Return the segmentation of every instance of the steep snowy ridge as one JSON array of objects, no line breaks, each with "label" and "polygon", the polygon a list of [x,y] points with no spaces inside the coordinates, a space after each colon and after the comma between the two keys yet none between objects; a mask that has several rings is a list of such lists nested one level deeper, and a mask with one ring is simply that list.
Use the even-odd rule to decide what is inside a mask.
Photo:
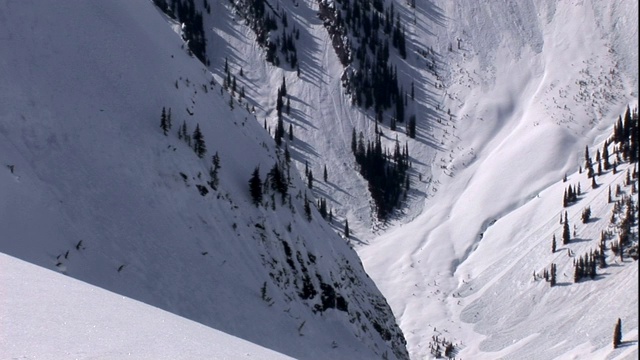
[{"label": "steep snowy ridge", "polygon": [[[0,62],[0,160],[4,170],[0,172],[0,241],[1,252],[152,305],[270,349],[298,358],[379,358],[407,358],[404,339],[384,298],[363,270],[356,253],[333,232],[311,205],[311,222],[305,218],[304,200],[306,187],[293,168],[287,198],[266,189],[262,206],[252,204],[248,183],[253,169],[259,167],[262,182],[277,161],[283,171],[288,167],[281,152],[236,97],[232,111],[229,95],[202,64],[190,56],[163,14],[148,1],[62,2],[43,4],[32,0],[0,4],[2,56]],[[184,123],[190,136],[198,124],[208,151],[202,159],[176,132]],[[215,191],[209,183],[213,154],[220,155],[219,184]],[[159,124],[162,108],[171,109],[173,128],[164,136]]]}]

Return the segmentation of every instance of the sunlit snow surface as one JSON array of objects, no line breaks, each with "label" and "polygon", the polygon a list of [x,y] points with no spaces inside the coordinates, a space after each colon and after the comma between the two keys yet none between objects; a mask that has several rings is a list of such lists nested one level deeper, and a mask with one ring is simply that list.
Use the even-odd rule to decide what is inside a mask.
[{"label": "sunlit snow surface", "polygon": [[240,359],[265,360],[287,359],[291,358],[151,306],[68,277],[0,253],[0,358],[5,359],[201,359],[225,360]]},{"label": "sunlit snow surface", "polygon": [[[287,81],[287,91],[292,97],[292,114],[284,120],[293,123],[297,140],[292,144],[301,170],[307,165],[317,174],[325,163],[329,170],[329,184],[318,182],[316,192],[326,197],[340,219],[348,218],[355,245],[367,270],[390,302],[407,339],[410,355],[416,359],[430,358],[429,343],[435,335],[455,342],[462,359],[636,358],[637,354],[638,308],[637,261],[610,266],[598,280],[571,284],[572,262],[565,252],[549,253],[552,233],[559,237],[564,173],[574,187],[579,180],[585,193],[581,201],[566,210],[581,239],[569,246],[578,256],[596,247],[600,230],[607,227],[611,205],[606,203],[607,185],[622,181],[610,172],[599,178],[600,188],[592,191],[584,173],[578,174],[586,144],[595,154],[628,104],[638,104],[638,7],[636,1],[416,1],[416,9],[409,8],[406,1],[393,1],[407,33],[409,49],[406,61],[394,58],[400,78],[416,81],[416,102],[409,100],[406,112],[417,114],[417,139],[408,139],[401,124],[397,132],[390,131],[388,116],[381,125],[383,145],[392,146],[397,136],[401,144],[408,142],[412,165],[411,191],[398,216],[384,225],[372,220],[367,185],[358,174],[349,146],[352,128],[364,132],[370,140],[374,135],[374,116],[352,105],[339,80],[343,70],[312,2],[280,3],[301,30],[299,45],[301,75],[263,65],[264,53],[252,43],[253,35],[233,14],[213,20],[216,46],[227,46],[233,66],[252,69],[250,97],[267,106],[258,110],[258,119],[275,127],[274,100],[283,75]],[[561,285],[552,289],[543,281],[533,282],[533,271],[540,272],[554,261],[558,266]],[[616,318],[621,317],[627,346],[613,352],[610,342]],[[438,75],[430,73],[420,52],[431,49],[435,53]],[[580,221],[580,211],[589,204],[600,219],[584,226]]]}]

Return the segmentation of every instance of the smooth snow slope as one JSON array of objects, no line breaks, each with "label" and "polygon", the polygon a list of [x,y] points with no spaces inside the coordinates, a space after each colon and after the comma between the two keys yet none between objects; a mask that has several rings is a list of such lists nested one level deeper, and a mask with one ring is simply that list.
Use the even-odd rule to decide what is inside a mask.
[{"label": "smooth snow slope", "polygon": [[[0,251],[184,317],[283,354],[303,359],[332,358],[407,358],[404,341],[386,302],[364,271],[355,252],[312,210],[313,221],[305,220],[303,205],[305,186],[293,170],[287,206],[267,195],[263,207],[253,206],[247,183],[256,165],[263,180],[279,156],[272,139],[236,99],[232,111],[229,97],[203,65],[186,53],[182,41],[150,1],[136,0],[43,2],[30,0],[0,2],[0,165]],[[175,133],[184,120],[190,134],[199,123],[209,152],[201,160]],[[213,153],[220,155],[219,186],[214,192],[207,184]],[[159,126],[162,107],[172,109],[173,129],[165,137]],[[210,189],[204,197],[200,195],[197,185]],[[338,295],[345,299],[338,310],[336,304]]]},{"label": "smooth snow slope", "polygon": [[[560,234],[557,222],[564,186],[558,185],[564,173],[574,173],[583,161],[584,145],[600,149],[614,122],[629,102],[638,103],[637,3],[628,1],[606,2],[566,2],[520,1],[516,2],[463,3],[439,2],[419,5],[415,15],[432,33],[427,42],[437,48],[449,70],[441,76],[445,92],[439,107],[452,110],[441,138],[446,150],[437,154],[426,191],[425,211],[414,221],[387,233],[359,251],[369,272],[389,299],[407,335],[411,356],[418,359],[429,355],[428,345],[434,335],[461,343],[460,358],[506,358],[521,359],[637,357],[637,261],[609,271],[604,278],[593,283],[548,289],[545,285],[532,283],[532,272],[548,267],[555,257],[548,255],[552,233]],[[625,319],[631,347],[615,352],[610,350],[611,331],[618,316]],[[595,247],[599,230],[586,235],[576,255]],[[560,274],[573,274],[570,259],[558,256]],[[579,219],[582,203],[568,211],[582,235]],[[606,228],[606,215],[597,227]],[[436,14],[443,22],[429,21]],[[605,214],[610,209],[604,206],[597,208]],[[455,48],[458,37],[461,41],[461,49]],[[583,189],[591,183],[584,177]],[[455,51],[446,50],[451,42]]]},{"label": "smooth snow slope", "polygon": [[59,359],[80,358],[120,359],[128,358],[139,359],[287,359],[291,358],[140,302],[121,296],[0,253],[0,323],[3,329],[0,339],[0,357],[8,359],[27,358]]},{"label": "smooth snow slope", "polygon": [[[572,174],[582,162],[585,144],[595,150],[609,134],[613,123],[629,103],[638,103],[638,9],[636,1],[536,1],[481,2],[417,1],[413,10],[402,0],[393,3],[408,31],[410,53],[406,61],[395,59],[399,72],[416,81],[416,103],[409,103],[408,115],[415,111],[418,119],[418,139],[406,139],[402,125],[396,134],[383,125],[385,144],[391,144],[397,136],[401,143],[408,141],[412,163],[412,188],[406,206],[387,225],[373,221],[366,184],[358,175],[349,146],[352,128],[373,135],[373,115],[352,106],[339,81],[343,71],[317,13],[317,1],[273,2],[289,14],[289,24],[300,29],[299,49],[301,74],[265,65],[264,51],[255,44],[255,35],[223,4],[218,5],[211,20],[213,48],[223,48],[236,73],[241,67],[253,83],[247,95],[256,102],[258,122],[276,126],[275,95],[284,75],[293,113],[284,120],[293,123],[296,139],[292,144],[300,170],[307,163],[317,177],[326,163],[329,170],[329,182],[316,181],[315,192],[327,198],[341,221],[346,217],[355,235],[352,240],[370,273],[389,300],[406,334],[412,358],[420,359],[429,356],[428,345],[434,334],[464,343],[463,358],[605,357],[593,349],[606,349],[616,317],[623,317],[630,328],[630,341],[637,328],[637,288],[627,274],[637,272],[637,264],[630,264],[597,283],[567,287],[576,297],[567,298],[555,288],[553,304],[542,300],[531,317],[499,322],[498,305],[503,303],[528,314],[532,298],[549,291],[539,284],[529,284],[533,270],[549,265],[553,259],[542,251],[533,262],[522,265],[522,278],[506,279],[502,271],[519,265],[520,259],[511,252],[538,246],[548,249],[551,233],[556,230],[560,200],[557,184],[565,173]],[[555,322],[575,322],[592,307],[592,300],[586,296],[594,291],[607,301],[617,298],[628,299],[620,310],[600,312],[601,318],[588,320],[589,330],[565,328],[566,335],[532,339],[533,334],[548,333]],[[473,305],[462,319],[460,312],[476,298],[452,299],[470,281],[474,290],[496,284],[497,288],[479,293],[486,306]],[[438,75],[427,71],[422,53],[432,48]],[[468,316],[473,310],[493,320],[474,329]],[[466,346],[500,330],[509,333],[476,347]],[[221,80],[224,58],[212,59],[212,69]],[[554,195],[542,204],[528,205],[553,188]],[[529,342],[507,347],[525,337]],[[579,220],[578,207],[570,215]],[[507,233],[513,244],[503,244]],[[485,271],[482,282],[473,280]],[[629,356],[625,351],[610,355]],[[631,356],[638,352],[634,344]]]}]

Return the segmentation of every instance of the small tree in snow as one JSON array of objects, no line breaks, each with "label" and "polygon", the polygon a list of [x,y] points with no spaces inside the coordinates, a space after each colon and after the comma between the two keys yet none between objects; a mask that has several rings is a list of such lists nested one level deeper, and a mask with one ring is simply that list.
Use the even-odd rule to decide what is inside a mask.
[{"label": "small tree in snow", "polygon": [[565,245],[569,243],[571,236],[570,232],[570,228],[567,215],[567,212],[565,212],[565,217],[563,225],[563,237],[562,235],[563,244]]},{"label": "small tree in snow", "polygon": [[350,236],[350,231],[348,221],[348,219],[345,219],[345,223],[344,232],[345,238],[349,238]]},{"label": "small tree in snow", "polygon": [[194,143],[193,148],[195,152],[198,156],[199,158],[203,158],[206,153],[206,147],[203,134],[202,133],[199,127],[198,123],[194,131],[193,136]]},{"label": "small tree in snow", "polygon": [[621,320],[619,317],[618,319],[614,329],[613,340],[613,347],[614,349],[621,345],[622,340],[621,325]]},{"label": "small tree in snow", "polygon": [[165,108],[164,106],[162,109],[161,118],[161,122],[160,126],[163,131],[164,135],[167,136],[168,132],[171,128],[171,109],[168,109],[168,113]]},{"label": "small tree in snow", "polygon": [[254,204],[257,206],[262,202],[262,182],[260,178],[259,167],[256,167],[253,172],[251,177],[249,181],[250,193]]},{"label": "small tree in snow", "polygon": [[583,223],[585,223],[589,222],[591,214],[591,211],[589,206],[588,206],[584,209],[583,209],[581,217]]},{"label": "small tree in snow", "polygon": [[306,193],[305,191],[304,200],[304,210],[306,219],[310,222],[312,219],[310,202],[309,201]]}]

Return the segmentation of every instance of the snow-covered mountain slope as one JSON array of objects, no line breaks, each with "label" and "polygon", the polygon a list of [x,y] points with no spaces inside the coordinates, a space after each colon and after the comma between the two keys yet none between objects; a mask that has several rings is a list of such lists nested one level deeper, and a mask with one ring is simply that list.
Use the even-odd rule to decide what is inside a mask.
[{"label": "snow-covered mountain slope", "polygon": [[0,300],[1,304],[0,321],[3,325],[3,335],[0,339],[0,356],[7,359],[32,358],[62,359],[87,357],[105,359],[140,358],[169,359],[183,358],[232,359],[287,359],[291,358],[159,309],[87,284],[0,253]]},{"label": "snow-covered mountain slope", "polygon": [[[397,213],[386,222],[376,220],[366,181],[360,176],[350,146],[353,129],[372,140],[376,128],[374,111],[357,108],[343,87],[344,69],[314,0],[265,2],[279,27],[269,35],[252,31],[244,13],[250,1],[206,1],[194,3],[203,16],[208,70],[187,55],[175,33],[185,29],[141,1],[45,6],[29,1],[1,5],[2,26],[0,155],[8,170],[1,176],[3,251],[184,316],[290,356],[349,358],[403,357],[402,340],[384,301],[360,269],[358,258],[329,229],[341,232],[347,218],[352,232],[350,239],[399,318],[412,358],[430,357],[435,335],[454,342],[457,358],[632,358],[637,355],[637,262],[625,260],[607,268],[597,280],[570,284],[572,266],[564,252],[550,253],[550,235],[559,237],[563,176],[583,183],[584,197],[566,211],[581,240],[565,245],[577,258],[596,246],[599,232],[605,228],[613,205],[604,200],[604,189],[621,183],[621,177],[609,171],[598,177],[600,189],[590,189],[585,175],[578,172],[585,146],[601,149],[618,115],[638,98],[638,9],[636,1],[545,1],[477,2],[421,1],[377,1],[388,9],[392,3],[407,35],[407,59],[392,50],[391,60],[406,91],[415,82],[415,99],[407,102],[406,113],[417,117],[417,138],[407,137],[404,124],[392,132],[388,111],[380,125],[383,145],[408,144],[410,159],[410,192]],[[252,206],[246,182],[257,165],[263,180],[280,153],[260,126],[265,122],[273,135],[277,122],[276,98],[284,78],[290,105],[283,118],[295,135],[283,141],[301,174],[307,167],[317,179],[309,191],[293,170],[286,206],[270,191],[259,209]],[[285,35],[294,34],[299,71],[287,61],[269,65],[260,36],[279,37],[287,14]],[[199,122],[209,153],[201,160],[174,134],[185,119],[190,133]],[[304,220],[304,196],[326,198],[334,218],[330,223]],[[219,189],[201,197],[196,185],[207,186],[212,154],[218,151],[221,161]],[[624,347],[611,351],[611,330],[617,318],[623,319]],[[554,262],[558,267],[558,287],[532,277]],[[171,108],[174,126],[167,138],[158,127],[162,107]],[[591,203],[594,221],[579,225],[580,211]],[[236,91],[220,87],[233,74]],[[321,2],[341,7],[347,0]],[[319,180],[326,165],[328,178]],[[607,262],[616,261],[607,249]]]},{"label": "snow-covered mountain slope", "polygon": [[[408,142],[412,164],[410,193],[398,217],[383,225],[372,219],[371,201],[365,181],[359,176],[350,147],[352,128],[373,137],[374,114],[351,105],[340,80],[344,72],[318,13],[318,1],[272,2],[279,13],[288,13],[289,28],[299,28],[298,51],[301,74],[283,64],[280,68],[265,65],[265,51],[254,42],[256,37],[238,12],[226,3],[215,5],[208,21],[213,33],[209,48],[226,48],[225,55],[236,73],[242,69],[251,81],[247,96],[256,102],[257,121],[276,127],[276,90],[284,76],[293,109],[284,121],[293,124],[296,139],[290,143],[301,170],[307,163],[317,177],[326,163],[330,181],[315,184],[315,193],[326,198],[341,222],[347,218],[363,261],[399,317],[413,358],[430,357],[429,343],[435,335],[462,342],[460,354],[463,358],[526,358],[636,356],[637,308],[636,261],[608,270],[607,275],[593,284],[548,289],[532,280],[531,274],[554,262],[554,256],[536,249],[549,249],[550,235],[558,231],[557,217],[561,210],[562,178],[566,173],[589,187],[589,181],[577,173],[586,145],[599,149],[628,104],[638,104],[638,6],[634,1],[537,1],[481,2],[416,1],[415,10],[405,1],[391,1],[407,30],[408,59],[393,58],[399,73],[416,82],[416,102],[409,102],[408,111],[418,117],[416,140],[390,130],[387,118],[381,126],[385,145]],[[608,354],[612,328],[618,316],[628,325],[630,348]],[[588,318],[596,292],[603,300],[627,299],[618,311],[597,309],[599,318]],[[599,229],[607,228],[606,219],[591,224],[587,242],[572,246],[577,254],[596,245]],[[603,215],[611,210],[594,191],[586,195]],[[223,58],[212,58],[212,70],[221,81]],[[621,180],[609,174],[602,177],[604,188]],[[523,316],[502,315],[503,306],[519,311]],[[536,257],[524,264],[516,250]],[[571,208],[572,223],[579,219],[581,208]],[[572,267],[566,263],[557,264],[563,274]],[[474,310],[487,321],[473,320]],[[339,7],[346,1],[324,1]],[[552,327],[566,323],[562,333]],[[483,337],[502,332],[485,342]],[[476,295],[462,291],[468,286]]]},{"label": "snow-covered mountain slope", "polygon": [[[530,2],[460,4],[445,2],[417,5],[417,24],[428,24],[432,34],[415,39],[429,38],[449,70],[440,75],[444,91],[438,107],[452,110],[433,131],[445,150],[437,153],[425,189],[427,196],[423,213],[417,219],[378,238],[373,245],[359,250],[366,267],[386,295],[401,320],[413,358],[429,355],[434,336],[461,343],[460,358],[637,358],[638,262],[628,260],[624,266],[609,268],[601,279],[592,283],[553,288],[534,282],[531,274],[557,261],[561,282],[572,283],[573,268],[567,254],[550,255],[551,234],[561,235],[558,220],[561,207],[564,173],[587,189],[591,182],[576,172],[583,163],[584,146],[600,147],[628,103],[637,104],[638,90],[638,8],[635,2]],[[606,185],[621,181],[605,175],[601,189],[588,192],[585,200],[568,211],[583,243],[569,246],[576,255],[597,247],[600,229],[606,229],[611,205],[606,205]],[[610,343],[613,326],[619,316],[626,322],[630,347],[612,352]],[[578,223],[584,201],[603,214],[597,223],[585,227]]]},{"label": "snow-covered mountain slope", "polygon": [[[116,0],[83,2],[62,1],[45,3],[34,1],[2,2],[0,6],[0,106],[0,248],[2,252],[198,322],[228,334],[296,358],[407,358],[404,340],[387,303],[363,269],[356,253],[322,220],[313,205],[309,206],[311,220],[307,220],[305,198],[314,199],[294,170],[290,171],[282,153],[242,104],[230,98],[204,66],[189,54],[167,18],[149,1]],[[282,176],[291,176],[286,197],[266,188],[261,206],[254,206],[249,189],[249,179],[256,166],[265,188],[274,182],[265,178],[277,162]],[[189,136],[199,126],[208,152],[201,159],[176,130],[185,124]],[[162,109],[170,109],[173,126],[166,135],[160,127]],[[217,152],[220,162],[213,181],[212,158]],[[13,268],[13,261],[1,266]]]}]

